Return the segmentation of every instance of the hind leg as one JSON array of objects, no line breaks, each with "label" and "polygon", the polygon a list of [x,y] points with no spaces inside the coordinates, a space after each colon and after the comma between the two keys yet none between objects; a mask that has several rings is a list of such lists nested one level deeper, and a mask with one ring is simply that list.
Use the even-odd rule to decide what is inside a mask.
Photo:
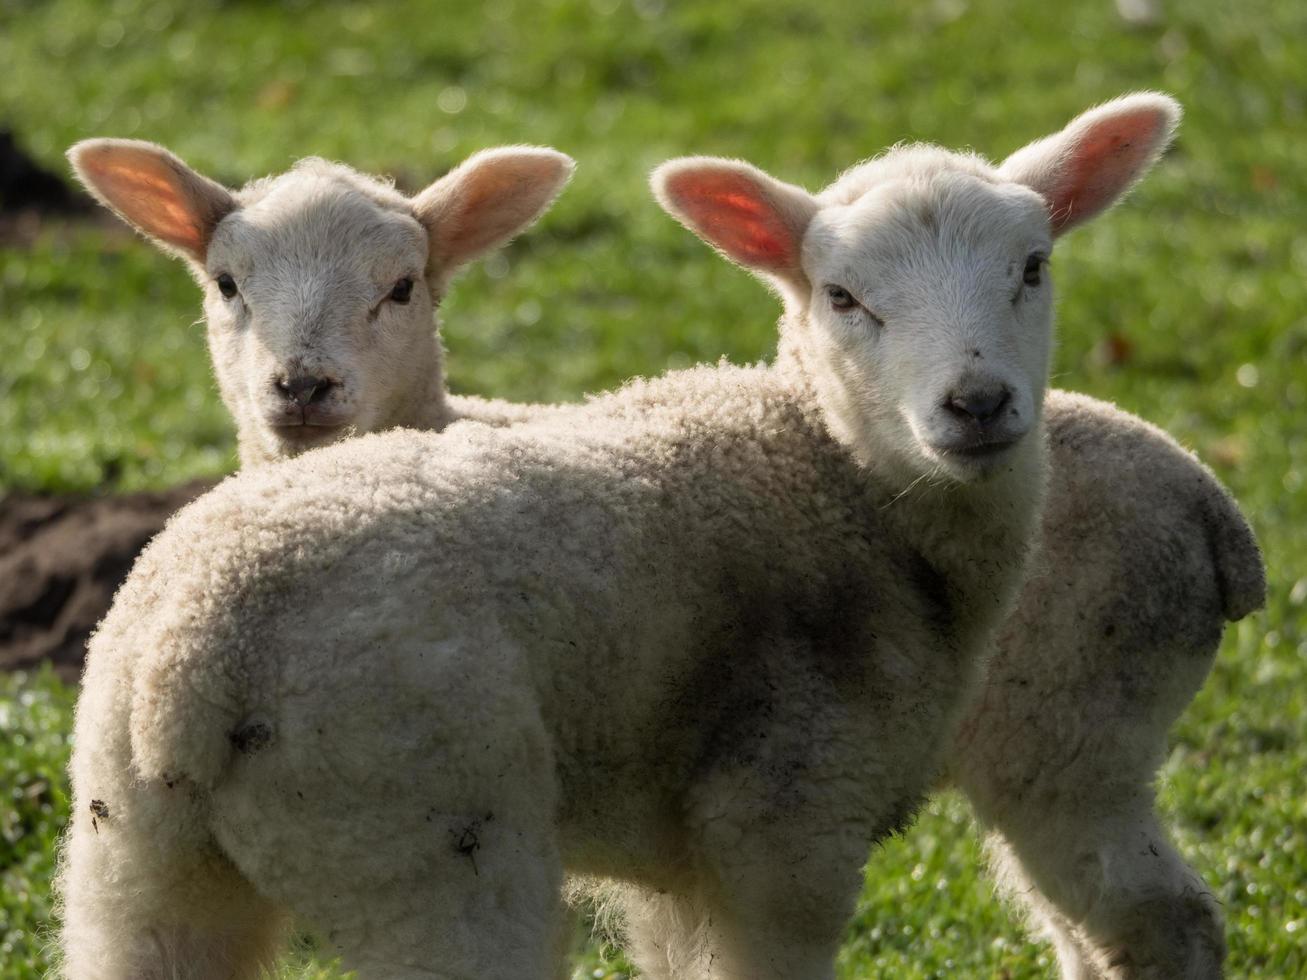
[{"label": "hind leg", "polygon": [[[357,888],[351,895],[321,902],[313,918],[323,926],[346,967],[357,971],[360,978],[424,978],[444,980],[479,980],[493,976],[546,980],[557,976],[558,893],[562,873],[557,861],[541,853],[546,842],[532,839],[522,828],[505,827],[487,836],[475,871],[462,855],[419,879],[398,880],[383,888]],[[508,844],[511,837],[529,845],[520,849]]]},{"label": "hind leg", "polygon": [[[993,837],[995,861],[1011,892],[1055,942],[1064,980],[1092,980],[1182,976],[1202,980],[1220,976],[1224,952],[1221,917],[1211,892],[1170,845],[1157,817],[1152,781],[1166,752],[1167,730],[1203,683],[1220,636],[1219,604],[1202,593],[1212,585],[1199,582],[1187,593],[1151,607],[1135,600],[1149,590],[1137,572],[1108,563],[1072,591],[1062,591],[1054,578],[1035,580],[989,667],[982,698],[975,704],[956,742],[952,766],[958,784]],[[1152,574],[1168,582],[1169,568],[1160,567]],[[1059,555],[1056,564],[1071,566],[1071,557]]]},{"label": "hind leg", "polygon": [[[219,837],[237,860],[320,934],[327,948],[363,980],[418,977],[446,980],[477,980],[494,975],[546,980],[557,973],[562,875],[551,822],[537,811],[516,807],[513,801],[488,790],[471,806],[455,801],[421,809],[414,820],[403,812],[406,807],[383,798],[373,802],[358,798],[342,811],[300,814],[300,820],[278,825],[297,827],[300,836],[276,840],[274,859],[254,833],[240,843],[233,839],[242,826],[239,815],[227,809]],[[347,812],[347,826],[335,819]],[[259,812],[267,813],[266,797]]]},{"label": "hind leg", "polygon": [[325,933],[347,968],[357,970],[360,978],[439,978],[443,980],[479,980],[492,976],[547,980],[557,974],[561,867],[549,836],[534,825],[496,812],[494,822],[467,821],[463,814],[443,814],[432,823],[456,825],[457,838],[440,826],[433,834],[446,854],[396,853],[388,875],[377,868],[348,876],[349,889],[303,898],[300,904]]},{"label": "hind leg", "polygon": [[78,980],[245,980],[271,965],[281,947],[286,919],[278,907],[259,894],[218,850],[208,830],[208,799],[191,784],[167,785],[135,778],[127,723],[128,711],[124,686],[94,672],[112,665],[103,654],[92,663],[78,703],[74,748],[70,768],[73,794],[72,819],[62,840],[57,888],[62,916],[59,975]]},{"label": "hind leg", "polygon": [[1220,976],[1224,952],[1221,915],[1210,891],[1172,847],[1157,819],[1150,782],[1165,743],[1165,726],[1172,716],[1155,697],[1132,705],[1130,713],[1095,719],[1068,703],[1062,691],[1037,702],[1038,685],[995,687],[991,668],[989,710],[979,714],[954,763],[957,779],[991,836],[991,850],[1002,883],[1055,944],[1064,980],[1135,980],[1175,976],[1207,980]]},{"label": "hind leg", "polygon": [[[554,974],[561,917],[561,863],[556,844],[554,770],[542,724],[529,703],[516,702],[513,684],[492,684],[461,665],[456,675],[443,673],[429,686],[340,685],[324,695],[285,700],[262,720],[268,734],[255,749],[236,757],[214,795],[214,836],[244,874],[310,924],[360,978],[420,977],[471,980],[500,975],[543,980]],[[378,719],[375,704],[386,704],[387,717]]]},{"label": "hind leg", "polygon": [[1056,945],[1063,980],[1157,980],[1169,977],[1215,980],[1221,976],[1225,949],[1221,916],[1215,897],[1166,839],[1150,808],[1140,800],[1135,813],[1123,813],[1110,820],[1086,820],[1083,814],[1045,814],[1041,829],[1008,827],[992,838],[990,845],[1004,887],[1027,909]]},{"label": "hind leg", "polygon": [[58,884],[62,908],[61,975],[72,980],[234,980],[254,977],[274,962],[284,937],[285,916],[240,876],[203,830],[202,806],[189,789],[134,782],[112,771],[102,778],[74,779],[74,818],[64,840]]}]

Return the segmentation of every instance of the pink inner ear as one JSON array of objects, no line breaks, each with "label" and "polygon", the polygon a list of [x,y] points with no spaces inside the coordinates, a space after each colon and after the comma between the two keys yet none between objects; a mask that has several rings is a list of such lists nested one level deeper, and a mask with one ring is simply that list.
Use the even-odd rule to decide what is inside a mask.
[{"label": "pink inner ear", "polygon": [[1058,231],[1106,208],[1136,179],[1155,151],[1164,120],[1155,111],[1141,111],[1134,114],[1115,116],[1091,128],[1076,143],[1066,164],[1065,171],[1049,201],[1053,230]]},{"label": "pink inner ear", "polygon": [[796,268],[798,264],[798,249],[792,230],[782,219],[759,185],[742,174],[698,171],[675,175],[668,181],[667,192],[676,205],[706,239],[743,265],[777,271]]},{"label": "pink inner ear", "polygon": [[507,238],[527,220],[538,204],[534,199],[524,200],[524,191],[530,188],[529,174],[516,167],[504,165],[497,167],[484,167],[469,176],[464,196],[442,230],[442,246],[459,263]]},{"label": "pink inner ear", "polygon": [[88,162],[88,169],[101,193],[130,220],[149,234],[173,245],[198,253],[203,251],[204,235],[191,204],[184,196],[173,175],[161,172],[157,161],[146,159],[143,167],[119,160]]},{"label": "pink inner ear", "polygon": [[508,240],[533,222],[555,196],[566,176],[566,169],[555,156],[527,153],[494,153],[485,158],[474,159],[418,196],[416,206],[423,222],[431,222],[433,258],[439,265],[452,269],[474,259],[481,253]]}]

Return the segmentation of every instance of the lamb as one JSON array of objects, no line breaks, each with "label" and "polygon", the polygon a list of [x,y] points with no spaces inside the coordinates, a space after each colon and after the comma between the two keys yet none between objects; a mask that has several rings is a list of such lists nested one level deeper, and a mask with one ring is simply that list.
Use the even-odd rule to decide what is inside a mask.
[{"label": "lamb", "polygon": [[548,207],[572,174],[573,160],[553,149],[516,146],[480,151],[410,200],[385,182],[315,157],[302,160],[290,171],[232,191],[194,171],[162,146],[136,140],[94,139],[78,143],[68,152],[76,175],[96,198],[169,254],[183,258],[202,289],[209,346],[221,396],[236,422],[242,466],[259,465],[339,440],[348,434],[398,427],[440,429],[459,417],[471,416],[491,424],[506,424],[532,414],[532,406],[446,395],[434,312],[457,270],[529,227]]},{"label": "lamb", "polygon": [[[246,975],[268,956],[284,908],[316,921],[358,970],[397,976],[545,976],[562,868],[621,879],[647,899],[636,954],[659,976],[653,941],[683,926],[694,933],[683,968],[697,976],[826,977],[870,842],[899,823],[924,791],[977,663],[1017,584],[1037,511],[1044,456],[1039,421],[1052,312],[1043,272],[1052,234],[1107,207],[1148,167],[1171,130],[1170,104],[1141,96],[1093,115],[999,169],[937,148],[902,150],[880,161],[888,179],[856,202],[833,206],[740,163],[694,159],[662,171],[666,200],[731,256],[779,282],[789,302],[776,366],[700,368],[637,384],[578,409],[569,423],[365,436],[279,466],[249,470],[181,513],[146,551],[91,645],[73,762],[74,816],[64,869],[65,943],[71,976]],[[900,291],[878,296],[895,332],[860,304],[888,281]],[[595,699],[609,707],[602,719],[568,709]]]},{"label": "lamb", "polygon": [[[1044,570],[1031,576],[1002,635],[988,681],[948,761],[954,779],[993,831],[995,857],[1010,890],[1054,936],[1065,977],[1141,976],[1154,969],[1199,977],[1218,975],[1223,945],[1219,912],[1208,889],[1167,844],[1152,808],[1150,782],[1165,751],[1167,729],[1204,681],[1226,619],[1239,619],[1262,603],[1265,579],[1254,539],[1237,508],[1209,472],[1161,432],[1092,399],[1050,390],[1045,405],[1052,479],[1041,535]],[[91,141],[71,153],[85,182],[147,234],[167,212],[204,198],[179,194],[177,187],[210,184],[160,148],[123,141]],[[427,345],[426,368],[416,389],[433,399],[432,428],[461,415],[496,425],[545,415],[547,408],[445,396],[438,345]],[[299,214],[285,203],[285,184],[309,180],[365,209],[375,209],[371,195],[393,192],[345,169],[310,161],[276,180],[284,192],[279,220],[295,223]],[[137,187],[142,193],[126,199],[98,175],[112,163],[123,171],[153,160],[178,177]],[[306,266],[277,280],[281,290],[325,276],[336,256],[304,249],[277,256],[284,263],[299,257]],[[250,362],[214,362],[220,376],[237,379]],[[1136,861],[1136,839],[1148,838],[1147,860]],[[1073,583],[1060,569],[1094,569]],[[282,456],[308,443],[281,442]],[[429,279],[428,288],[439,296],[444,283]],[[265,333],[286,327],[265,318]],[[203,213],[191,215],[191,225],[204,228]],[[245,390],[231,380],[223,390]]]},{"label": "lamb", "polygon": [[[1051,390],[1044,413],[1049,439],[1050,479],[1035,560],[946,762],[949,780],[966,794],[990,834],[990,850],[1002,884],[1055,944],[1064,979],[1172,977],[1219,978],[1225,949],[1219,907],[1212,893],[1169,844],[1154,811],[1153,779],[1166,751],[1166,733],[1209,673],[1224,626],[1263,605],[1266,577],[1254,536],[1233,500],[1207,468],[1160,430],[1092,398]],[[817,199],[835,207],[857,200],[884,177],[878,160],[850,171]],[[658,175],[654,192],[675,217],[681,216]],[[1071,132],[1096,120],[1092,112],[1071,125]],[[712,230],[693,228],[715,245]],[[1180,107],[1166,99],[1176,121]]]},{"label": "lamb", "polygon": [[77,717],[73,817],[63,869],[67,971],[70,976],[246,976],[270,956],[284,911],[308,918],[365,975],[542,977],[550,971],[561,870],[614,878],[631,889],[635,953],[651,976],[827,977],[871,841],[900,824],[928,787],[957,713],[1021,577],[1045,471],[1040,411],[1050,345],[1051,299],[1043,271],[1053,235],[1111,205],[1156,158],[1174,120],[1170,102],[1144,95],[1104,108],[995,168],[978,158],[927,147],[897,150],[878,162],[883,179],[853,202],[831,204],[737,162],[696,159],[660,171],[665,201],[731,257],[777,282],[788,303],[774,366],[700,368],[634,384],[563,415],[506,429],[457,425],[441,437],[404,431],[363,437],[237,476],[179,514],[143,555],[93,641]]}]

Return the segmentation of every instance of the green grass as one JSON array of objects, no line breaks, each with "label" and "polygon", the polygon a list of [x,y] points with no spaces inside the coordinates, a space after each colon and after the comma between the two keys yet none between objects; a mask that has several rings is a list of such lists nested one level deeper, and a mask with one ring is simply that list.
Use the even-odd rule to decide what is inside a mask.
[{"label": "green grass", "polygon": [[[1266,551],[1272,589],[1267,611],[1230,630],[1210,681],[1176,728],[1163,794],[1182,852],[1218,890],[1229,920],[1230,975],[1290,977],[1307,972],[1307,796],[1302,791],[1307,701],[1307,277],[1307,7],[1298,0],[1169,3],[1163,28],[1127,30],[1106,0],[1073,5],[947,0],[899,5],[811,0],[799,9],[753,0],[445,4],[289,4],[284,15],[250,2],[0,0],[0,115],[53,167],[69,142],[95,134],[162,140],[198,167],[230,182],[276,170],[312,152],[422,185],[475,149],[501,142],[550,143],[577,156],[581,170],[555,211],[504,255],[463,277],[443,312],[455,388],[521,399],[574,398],[632,375],[722,356],[752,361],[771,351],[776,307],[764,291],[668,221],[648,199],[643,174],[661,159],[688,151],[742,156],[787,179],[819,187],[844,166],[900,138],[932,139],[1001,156],[1095,102],[1143,86],[1174,92],[1188,107],[1179,145],[1125,206],[1059,245],[1056,263],[1061,313],[1056,383],[1114,400],[1167,428],[1212,463],[1252,517]],[[208,369],[195,289],[180,266],[104,225],[48,223],[30,245],[0,245],[0,484],[57,490],[161,485],[234,466],[234,441]],[[841,963],[842,977],[1052,976],[1048,951],[1029,942],[989,893],[964,805],[944,794],[906,836],[877,851]],[[5,977],[37,977],[53,841],[65,817],[64,761],[72,695],[47,676],[0,685],[1,960]],[[590,952],[586,971],[619,968]]]},{"label": "green grass", "polygon": [[0,964],[4,965],[3,977],[40,977],[41,952],[52,904],[49,884],[54,868],[54,839],[66,819],[68,807],[67,779],[65,775],[74,692],[60,684],[51,672],[30,680],[22,675],[0,675],[0,821],[0,877],[3,883],[0,911]]}]

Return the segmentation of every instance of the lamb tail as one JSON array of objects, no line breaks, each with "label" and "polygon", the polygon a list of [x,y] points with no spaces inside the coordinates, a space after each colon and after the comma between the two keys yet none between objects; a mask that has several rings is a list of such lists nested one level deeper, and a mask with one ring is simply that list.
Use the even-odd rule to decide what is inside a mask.
[{"label": "lamb tail", "polygon": [[1229,493],[1218,485],[1219,491],[1208,499],[1204,517],[1208,542],[1217,574],[1224,616],[1231,622],[1237,621],[1265,605],[1267,584],[1264,561],[1253,530]]}]

